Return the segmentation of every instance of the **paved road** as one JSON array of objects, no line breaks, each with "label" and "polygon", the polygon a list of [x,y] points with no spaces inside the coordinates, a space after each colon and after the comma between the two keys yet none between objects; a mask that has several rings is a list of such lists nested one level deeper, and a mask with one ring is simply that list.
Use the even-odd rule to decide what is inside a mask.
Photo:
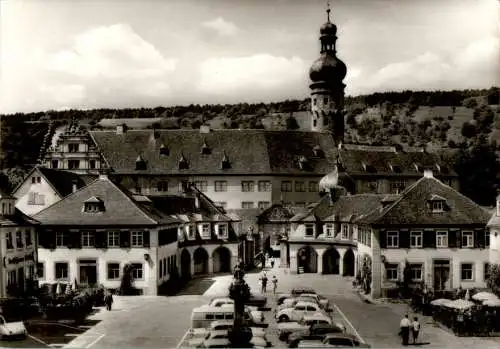
[{"label": "paved road", "polygon": [[[211,297],[226,294],[232,276],[213,277],[214,282],[204,293],[197,295],[193,291],[188,295],[172,297],[116,297],[113,310],[109,313],[105,310],[91,317],[100,322],[65,347],[72,348],[153,348],[180,347],[190,326],[190,316],[192,308],[205,304]],[[376,348],[397,348],[402,346],[397,335],[399,322],[408,307],[399,305],[373,305],[364,303],[352,290],[351,279],[334,276],[326,276],[309,274],[295,275],[286,274],[284,270],[276,268],[267,272],[268,276],[276,275],[278,279],[278,292],[288,292],[291,288],[305,286],[313,287],[320,293],[330,298],[337,307],[334,313],[335,319],[343,322],[351,333],[359,333],[361,338]],[[458,338],[440,329],[423,323],[423,338],[427,347],[452,348],[465,345],[471,348],[499,348],[499,343],[486,339]],[[246,279],[253,292],[259,292],[259,274],[247,274]],[[269,331],[269,338],[275,345],[279,344],[272,327]],[[266,319],[272,318],[272,313],[266,313]],[[267,292],[272,304],[273,294]]]}]

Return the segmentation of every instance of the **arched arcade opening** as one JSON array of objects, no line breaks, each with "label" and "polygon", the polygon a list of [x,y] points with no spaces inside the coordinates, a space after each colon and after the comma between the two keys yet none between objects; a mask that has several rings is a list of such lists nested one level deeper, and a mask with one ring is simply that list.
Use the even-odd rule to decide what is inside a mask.
[{"label": "arched arcade opening", "polygon": [[214,250],[212,257],[213,261],[213,272],[216,273],[226,273],[231,271],[231,253],[230,251],[227,247],[221,246]]},{"label": "arched arcade opening", "polygon": [[331,247],[324,252],[323,257],[323,274],[336,274],[336,275],[340,274],[340,255],[336,248],[332,247]]},{"label": "arched arcade opening", "polygon": [[208,272],[208,262],[209,256],[207,252],[204,248],[200,247],[195,250],[193,254],[194,266],[194,275],[207,274]]},{"label": "arched arcade opening", "polygon": [[184,249],[181,254],[180,263],[181,261],[181,277],[184,279],[189,279],[191,276],[191,258],[190,254],[188,250]]},{"label": "arched arcade opening", "polygon": [[346,276],[355,276],[355,255],[352,249],[348,249],[345,253],[343,259],[343,275]]},{"label": "arched arcade opening", "polygon": [[313,247],[309,246],[304,246],[298,250],[297,255],[297,268],[298,268],[297,272],[312,273],[317,273],[317,269],[318,257],[317,253]]}]

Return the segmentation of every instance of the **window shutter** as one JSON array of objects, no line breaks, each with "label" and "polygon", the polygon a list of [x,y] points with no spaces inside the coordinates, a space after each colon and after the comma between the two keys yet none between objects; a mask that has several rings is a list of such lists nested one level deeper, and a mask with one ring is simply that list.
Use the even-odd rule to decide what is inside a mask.
[{"label": "window shutter", "polygon": [[484,230],[474,230],[474,247],[477,248],[481,248],[481,249],[485,248],[485,234]]},{"label": "window shutter", "polygon": [[402,248],[410,248],[410,233],[408,230],[404,231],[399,230],[399,247]]},{"label": "window shutter", "polygon": [[448,244],[449,248],[456,248],[458,244],[457,243],[457,239],[459,239],[459,236],[460,232],[458,231],[450,230],[448,234]]},{"label": "window shutter", "polygon": [[386,248],[387,246],[387,235],[385,231],[380,231],[379,234],[379,238],[380,248]]},{"label": "window shutter", "polygon": [[98,248],[104,249],[107,248],[107,232],[105,231],[96,231],[94,234],[95,247]]},{"label": "window shutter", "polygon": [[70,233],[70,235],[72,237],[71,241],[72,239],[73,248],[81,248],[82,244],[81,242],[82,237],[81,232],[74,232]]},{"label": "window shutter", "polygon": [[423,248],[436,248],[436,232],[434,231],[425,231],[424,229],[423,236]]},{"label": "window shutter", "polygon": [[127,248],[129,249],[131,240],[130,231],[121,231],[120,234],[120,247]]},{"label": "window shutter", "polygon": [[462,248],[462,234],[461,230],[457,230],[455,233],[456,239],[456,247],[458,248]]},{"label": "window shutter", "polygon": [[145,248],[149,248],[150,246],[150,232],[148,231],[144,231],[143,234],[143,245]]}]

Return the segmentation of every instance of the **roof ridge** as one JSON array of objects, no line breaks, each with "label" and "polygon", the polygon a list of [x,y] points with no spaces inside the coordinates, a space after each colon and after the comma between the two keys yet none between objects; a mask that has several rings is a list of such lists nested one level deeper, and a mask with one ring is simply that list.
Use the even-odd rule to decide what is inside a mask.
[{"label": "roof ridge", "polygon": [[73,196],[78,192],[84,189],[93,184],[97,181],[101,179],[98,177],[93,181],[77,190],[64,197],[60,200],[55,202],[51,205],[50,205],[38,212],[32,217],[34,217],[39,215],[50,208],[54,207],[58,207],[56,206],[61,203],[72,196]]},{"label": "roof ridge", "polygon": [[160,223],[154,219],[136,202],[129,196],[129,192],[123,189],[107,177],[105,178],[100,178],[97,180],[108,181],[113,186],[128,200],[137,208],[138,208],[141,213],[156,224]]}]

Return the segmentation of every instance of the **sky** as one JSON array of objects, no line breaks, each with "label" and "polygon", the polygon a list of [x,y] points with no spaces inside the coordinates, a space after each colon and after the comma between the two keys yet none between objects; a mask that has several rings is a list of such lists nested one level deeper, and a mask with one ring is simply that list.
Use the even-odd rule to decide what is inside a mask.
[{"label": "sky", "polygon": [[[170,106],[174,105],[280,101],[285,99],[306,98],[309,93],[308,68],[319,55],[319,28],[326,20],[326,0],[0,0],[0,113],[29,112],[49,110]],[[338,28],[337,52],[339,57],[347,64],[348,72],[345,81],[347,95],[409,89],[415,90],[485,88],[500,84],[500,8],[498,0],[331,0],[331,18]]]}]

